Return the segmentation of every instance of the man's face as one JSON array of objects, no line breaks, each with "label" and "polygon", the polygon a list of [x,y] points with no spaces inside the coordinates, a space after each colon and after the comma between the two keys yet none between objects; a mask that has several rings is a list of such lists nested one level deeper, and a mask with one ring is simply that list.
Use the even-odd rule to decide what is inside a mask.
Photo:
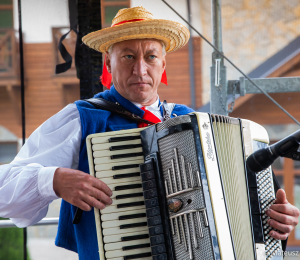
[{"label": "man's face", "polygon": [[161,79],[166,64],[165,57],[162,52],[162,46],[159,41],[152,39],[143,39],[139,40],[130,40],[121,42],[114,44],[111,53],[107,53],[106,61],[108,72],[112,73],[112,80],[117,91],[124,97],[130,101],[139,103],[143,105],[149,105],[155,102],[157,98],[157,89]]}]

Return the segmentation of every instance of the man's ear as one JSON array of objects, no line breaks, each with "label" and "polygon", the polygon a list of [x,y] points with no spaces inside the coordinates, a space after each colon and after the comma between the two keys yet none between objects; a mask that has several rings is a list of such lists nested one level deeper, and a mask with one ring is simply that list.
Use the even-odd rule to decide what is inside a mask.
[{"label": "man's ear", "polygon": [[105,54],[106,60],[105,61],[107,69],[108,72],[111,73],[111,56],[107,51]]},{"label": "man's ear", "polygon": [[164,55],[162,60],[163,70],[165,70],[166,66],[166,55]]}]

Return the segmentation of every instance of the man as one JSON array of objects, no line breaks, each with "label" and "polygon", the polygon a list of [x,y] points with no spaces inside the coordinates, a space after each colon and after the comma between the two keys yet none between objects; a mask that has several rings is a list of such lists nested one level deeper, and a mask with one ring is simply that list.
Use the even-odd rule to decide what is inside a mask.
[{"label": "man", "polygon": [[[138,124],[107,111],[96,109],[90,104],[84,101],[76,101],[49,119],[32,134],[13,162],[0,168],[0,215],[4,217],[10,217],[17,226],[22,227],[31,225],[39,221],[46,215],[48,206],[51,201],[59,197],[63,199],[61,209],[56,245],[60,246],[78,253],[80,259],[99,259],[93,208],[103,209],[106,205],[110,205],[112,192],[105,183],[89,175],[88,163],[85,140],[87,135],[102,132],[136,128]],[[120,10],[114,19],[112,27],[91,33],[83,38],[84,43],[97,50],[106,53],[106,63],[104,69],[103,81],[109,86],[110,73],[114,84],[110,90],[95,95],[119,104],[131,112],[141,117],[152,112],[156,117],[155,121],[163,120],[157,89],[161,80],[165,81],[164,71],[166,66],[165,53],[178,49],[188,42],[189,32],[185,27],[178,23],[170,21],[153,19],[152,14],[141,7]],[[270,225],[280,230],[270,235],[284,241],[298,223],[299,210],[287,202],[284,191],[278,190],[276,204],[272,206],[268,213],[271,218]],[[193,110],[183,105],[175,105],[170,116],[187,114]],[[72,225],[76,207],[81,208],[84,212],[81,221],[78,225]]]}]

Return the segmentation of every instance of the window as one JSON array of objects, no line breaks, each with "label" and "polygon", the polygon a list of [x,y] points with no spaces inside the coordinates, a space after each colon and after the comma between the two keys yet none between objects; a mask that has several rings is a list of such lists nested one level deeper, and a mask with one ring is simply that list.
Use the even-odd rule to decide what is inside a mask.
[{"label": "window", "polygon": [[17,153],[17,149],[18,145],[17,142],[11,142],[13,143],[8,142],[6,143],[0,143],[0,165],[3,164],[9,163],[13,160]]},{"label": "window", "polygon": [[0,5],[0,28],[13,28],[13,11],[12,0],[1,0]]},{"label": "window", "polygon": [[1,0],[0,3],[0,79],[3,77],[9,77],[17,75],[17,63],[16,65],[18,53],[16,47],[16,41],[14,33],[13,24],[13,7],[12,0]]},{"label": "window", "polygon": [[123,8],[129,8],[130,6],[130,1],[128,0],[118,1],[120,0],[102,0],[101,3],[102,21],[102,28],[110,27],[113,19],[119,10]]}]

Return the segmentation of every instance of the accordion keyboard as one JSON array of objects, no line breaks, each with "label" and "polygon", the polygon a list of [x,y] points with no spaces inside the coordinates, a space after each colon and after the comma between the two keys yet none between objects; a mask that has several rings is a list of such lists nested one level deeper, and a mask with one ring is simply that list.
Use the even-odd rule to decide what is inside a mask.
[{"label": "accordion keyboard", "polygon": [[103,239],[103,248],[106,259],[120,260],[135,259],[139,259],[148,260],[152,259],[151,253],[149,233],[147,225],[146,211],[141,180],[139,164],[144,162],[140,138],[139,133],[134,133],[124,136],[108,135],[91,139],[91,143],[94,161],[95,176],[108,185],[113,192],[113,204],[100,211],[101,224],[101,228]]}]

